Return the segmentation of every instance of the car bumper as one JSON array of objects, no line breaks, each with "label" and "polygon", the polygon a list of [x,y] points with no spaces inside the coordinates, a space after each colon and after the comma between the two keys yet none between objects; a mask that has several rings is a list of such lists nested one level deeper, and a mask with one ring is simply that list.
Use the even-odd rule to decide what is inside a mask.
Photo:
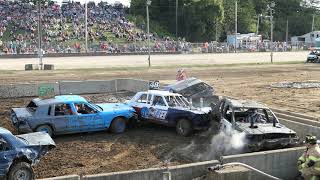
[{"label": "car bumper", "polygon": [[277,149],[281,148],[292,147],[297,146],[299,142],[299,138],[295,137],[296,138],[284,138],[270,139],[266,139],[259,142],[254,142],[248,143],[248,149],[251,151],[268,150]]}]

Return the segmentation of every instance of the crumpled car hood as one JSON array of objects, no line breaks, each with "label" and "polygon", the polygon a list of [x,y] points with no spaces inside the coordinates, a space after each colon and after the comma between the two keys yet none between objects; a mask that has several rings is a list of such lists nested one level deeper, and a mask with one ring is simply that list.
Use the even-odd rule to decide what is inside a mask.
[{"label": "crumpled car hood", "polygon": [[257,128],[250,128],[250,123],[237,123],[237,127],[242,131],[248,134],[258,135],[261,134],[296,134],[296,132],[288,128],[281,124],[277,123],[275,128],[272,123],[268,124],[254,124],[259,127]]},{"label": "crumpled car hood", "polygon": [[19,137],[25,140],[26,142],[26,147],[43,146],[48,146],[50,149],[56,146],[55,142],[53,140],[47,133],[43,132],[34,132],[36,133],[31,133],[19,135],[16,136]]}]

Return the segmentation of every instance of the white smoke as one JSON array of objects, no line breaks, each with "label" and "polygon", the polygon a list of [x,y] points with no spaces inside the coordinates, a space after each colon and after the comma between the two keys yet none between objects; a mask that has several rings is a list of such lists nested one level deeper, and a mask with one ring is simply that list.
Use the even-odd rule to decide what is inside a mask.
[{"label": "white smoke", "polygon": [[208,144],[208,147],[205,152],[199,154],[198,156],[198,160],[207,160],[218,159],[220,156],[234,154],[243,152],[246,142],[245,133],[234,130],[230,130],[226,132],[225,131],[221,131],[217,134],[212,137],[210,144]]},{"label": "white smoke", "polygon": [[175,158],[183,159],[189,161],[201,161],[219,159],[221,156],[226,155],[236,154],[244,152],[246,143],[247,145],[245,132],[240,132],[232,129],[227,131],[219,131],[219,133],[214,135],[205,137],[198,137],[193,139],[190,144],[182,147],[177,148],[168,154],[166,159],[172,159],[172,156],[175,156]]}]

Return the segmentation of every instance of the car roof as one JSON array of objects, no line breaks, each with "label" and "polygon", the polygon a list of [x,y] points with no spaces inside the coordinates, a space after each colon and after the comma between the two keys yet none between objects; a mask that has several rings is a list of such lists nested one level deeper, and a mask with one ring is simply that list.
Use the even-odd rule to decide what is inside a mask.
[{"label": "car roof", "polygon": [[185,80],[179,81],[175,83],[168,86],[168,88],[169,86],[171,90],[172,89],[176,91],[180,91],[188,87],[192,86],[196,84],[202,83],[204,82],[199,79],[192,77],[193,78],[189,78]]},{"label": "car roof", "polygon": [[46,105],[50,104],[65,103],[82,102],[86,102],[88,101],[84,98],[80,96],[76,95],[61,95],[59,96],[55,96],[54,98],[46,99],[42,100],[37,98],[38,99],[34,99],[35,103],[38,105]]},{"label": "car roof", "polygon": [[228,98],[227,100],[228,104],[229,104],[234,107],[237,108],[250,108],[265,109],[269,109],[268,107],[264,105],[254,101],[246,100],[242,100],[230,99]]},{"label": "car roof", "polygon": [[10,131],[2,127],[0,127],[0,134],[12,134]]},{"label": "car roof", "polygon": [[156,95],[165,96],[182,96],[181,94],[169,92],[170,91],[156,90],[148,90],[150,91],[140,92],[143,93],[147,93]]}]

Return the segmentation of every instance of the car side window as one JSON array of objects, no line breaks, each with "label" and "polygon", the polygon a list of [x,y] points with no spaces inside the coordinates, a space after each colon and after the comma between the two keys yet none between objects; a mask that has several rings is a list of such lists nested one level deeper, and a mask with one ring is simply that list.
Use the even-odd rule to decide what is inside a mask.
[{"label": "car side window", "polygon": [[162,97],[163,96],[154,96],[154,98],[152,104],[152,105],[156,106],[154,105],[162,106],[166,106],[166,105]]},{"label": "car side window", "polygon": [[87,104],[85,103],[76,103],[74,104],[78,114],[93,114],[97,113],[97,110],[96,110]]},{"label": "car side window", "polygon": [[139,100],[138,98],[136,102],[141,103],[147,103],[147,94],[142,94],[139,98]]},{"label": "car side window", "polygon": [[56,104],[55,107],[55,116],[59,116],[72,115],[74,114],[71,108],[70,104],[67,104],[64,103],[60,104]]},{"label": "car side window", "polygon": [[4,140],[1,136],[0,139],[0,152],[2,152],[10,150],[10,145],[6,142],[8,141]]}]

